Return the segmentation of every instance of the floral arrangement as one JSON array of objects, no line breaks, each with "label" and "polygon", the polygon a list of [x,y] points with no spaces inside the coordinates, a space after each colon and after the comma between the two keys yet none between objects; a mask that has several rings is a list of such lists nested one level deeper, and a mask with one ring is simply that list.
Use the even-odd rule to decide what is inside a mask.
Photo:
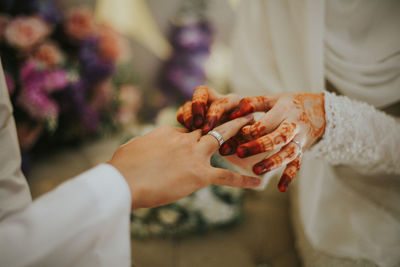
[{"label": "floral arrangement", "polygon": [[167,97],[168,102],[177,102],[181,104],[192,97],[194,88],[205,83],[206,79],[205,68],[205,64],[210,54],[210,50],[213,39],[213,30],[205,15],[206,2],[202,0],[184,2],[182,8],[179,13],[173,21],[169,39],[173,49],[171,57],[166,61],[161,74],[161,87]]},{"label": "floral arrangement", "polygon": [[83,7],[72,8],[65,13],[61,12],[52,1],[36,1],[8,0],[0,5],[0,53],[5,73],[5,77],[15,114],[18,135],[23,151],[31,150],[35,145],[44,148],[83,140],[89,136],[99,135],[116,129],[120,126],[132,121],[140,105],[140,91],[134,86],[136,79],[129,62],[129,49],[127,40],[115,30],[104,24],[96,23],[90,10]]}]

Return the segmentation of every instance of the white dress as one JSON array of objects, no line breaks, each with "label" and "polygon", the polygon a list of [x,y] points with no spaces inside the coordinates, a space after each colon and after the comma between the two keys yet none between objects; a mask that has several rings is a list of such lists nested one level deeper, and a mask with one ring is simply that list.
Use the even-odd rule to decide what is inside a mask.
[{"label": "white dress", "polygon": [[0,266],[10,267],[35,266],[130,266],[130,209],[131,199],[129,187],[120,173],[113,166],[106,164],[102,164],[70,180],[32,202],[28,186],[20,168],[20,155],[13,116],[2,68],[0,63]]},{"label": "white dress", "polygon": [[[322,139],[306,154],[295,184],[291,189],[292,217],[299,252],[305,266],[375,266],[399,266],[400,262],[400,121],[376,109],[391,105],[400,101],[400,1],[378,1],[374,0],[324,1],[317,0],[285,1],[252,0],[242,2],[238,16],[234,40],[233,84],[235,91],[244,96],[277,93],[285,91],[311,92],[318,93],[325,91],[326,130]],[[329,80],[342,96],[338,96],[325,90],[325,80]]]}]

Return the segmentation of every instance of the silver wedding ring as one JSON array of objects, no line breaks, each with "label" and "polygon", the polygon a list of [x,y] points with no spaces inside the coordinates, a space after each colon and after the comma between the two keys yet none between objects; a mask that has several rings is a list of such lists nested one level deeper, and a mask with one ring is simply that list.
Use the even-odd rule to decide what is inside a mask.
[{"label": "silver wedding ring", "polygon": [[221,134],[214,130],[212,130],[207,133],[208,134],[212,136],[218,141],[220,147],[224,142],[223,138]]},{"label": "silver wedding ring", "polygon": [[299,141],[295,140],[290,141],[294,143],[298,146],[299,150],[299,152],[298,157],[301,158],[303,154],[303,150],[302,146]]}]

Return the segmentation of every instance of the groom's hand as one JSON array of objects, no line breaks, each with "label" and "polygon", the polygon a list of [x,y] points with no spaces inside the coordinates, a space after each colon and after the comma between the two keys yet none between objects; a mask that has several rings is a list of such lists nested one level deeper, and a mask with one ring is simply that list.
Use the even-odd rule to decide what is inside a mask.
[{"label": "groom's hand", "polygon": [[[200,129],[189,133],[184,128],[161,127],[141,137],[135,138],[126,144],[117,149],[109,163],[118,169],[125,178],[130,187],[132,198],[132,209],[157,206],[166,204],[184,197],[201,188],[212,184],[248,188],[257,187],[260,183],[260,178],[245,176],[228,170],[211,167],[210,162],[211,155],[218,150],[219,144],[216,138],[210,135],[202,136]],[[215,128],[222,136],[225,141],[233,136],[245,125],[253,121],[252,114],[228,122]]]}]

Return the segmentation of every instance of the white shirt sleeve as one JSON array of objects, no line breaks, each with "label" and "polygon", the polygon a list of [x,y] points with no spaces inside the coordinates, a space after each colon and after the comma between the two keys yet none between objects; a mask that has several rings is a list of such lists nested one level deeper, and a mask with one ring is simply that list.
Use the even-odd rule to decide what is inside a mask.
[{"label": "white shirt sleeve", "polygon": [[130,266],[130,217],[131,199],[129,187],[120,173],[113,166],[106,164],[102,164],[62,184],[54,190],[40,197],[26,208],[7,217],[0,222],[0,266]]},{"label": "white shirt sleeve", "polygon": [[360,173],[365,174],[400,174],[400,121],[376,109],[369,104],[351,99],[345,96],[338,96],[333,93],[325,92],[326,129],[322,139],[310,149],[309,153],[314,157],[323,158],[333,165],[348,165]]},{"label": "white shirt sleeve", "polygon": [[21,170],[21,159],[18,141],[16,132],[14,119],[12,115],[13,110],[10,101],[1,63],[0,61],[0,220],[10,214],[24,208],[31,203],[31,197],[28,185],[24,176]]}]

